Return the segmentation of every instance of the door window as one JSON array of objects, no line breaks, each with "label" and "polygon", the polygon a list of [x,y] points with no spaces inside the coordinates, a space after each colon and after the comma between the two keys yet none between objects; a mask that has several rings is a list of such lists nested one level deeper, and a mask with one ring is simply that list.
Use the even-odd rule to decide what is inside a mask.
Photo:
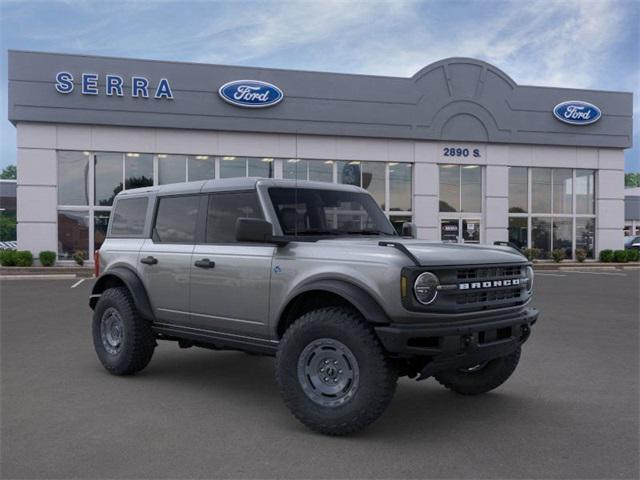
[{"label": "door window", "polygon": [[237,218],[263,218],[259,201],[256,192],[241,192],[237,193],[225,193],[213,194],[209,196],[206,232],[206,243],[236,243],[235,231]]},{"label": "door window", "polygon": [[188,196],[180,196],[160,198],[156,218],[155,226],[153,232],[153,241],[157,243],[182,243],[184,244],[195,243],[196,222],[198,213],[198,208],[201,196],[195,195]]},{"label": "door window", "polygon": [[444,242],[453,243],[457,243],[459,240],[459,219],[442,219],[441,222],[441,240]]}]

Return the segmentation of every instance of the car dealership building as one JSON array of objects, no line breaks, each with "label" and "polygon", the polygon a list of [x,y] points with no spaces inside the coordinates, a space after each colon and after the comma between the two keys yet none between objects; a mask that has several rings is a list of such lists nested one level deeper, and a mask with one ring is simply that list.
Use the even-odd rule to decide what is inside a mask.
[{"label": "car dealership building", "polygon": [[481,243],[510,240],[522,248],[539,248],[545,258],[554,248],[564,249],[569,258],[581,247],[593,257],[599,250],[622,248],[624,220],[624,151],[632,142],[632,93],[518,85],[497,67],[478,60],[452,57],[426,66],[410,78],[344,74],[15,51],[9,51],[9,120],[17,127],[18,161],[18,249],[57,251],[62,260],[81,250],[88,259],[104,238],[113,200],[119,190],[147,185],[242,176],[306,179],[360,185],[369,190],[397,228],[411,220],[420,239]]}]

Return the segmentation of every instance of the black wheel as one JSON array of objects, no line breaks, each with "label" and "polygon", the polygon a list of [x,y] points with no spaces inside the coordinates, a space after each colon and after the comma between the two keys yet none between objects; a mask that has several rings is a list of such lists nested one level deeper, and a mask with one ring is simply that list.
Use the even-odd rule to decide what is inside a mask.
[{"label": "black wheel", "polygon": [[284,401],[295,417],[312,430],[329,435],[346,435],[362,429],[377,419],[385,410],[393,397],[397,381],[397,371],[387,357],[372,331],[357,312],[344,308],[331,307],[313,311],[298,318],[283,336],[276,358],[276,376]]},{"label": "black wheel", "polygon": [[521,349],[519,348],[509,355],[467,368],[441,372],[435,375],[435,379],[441,384],[447,388],[457,393],[464,395],[475,395],[488,392],[503,384],[512,374],[515,370],[518,364],[521,353]]},{"label": "black wheel", "polygon": [[109,372],[116,375],[129,375],[140,371],[146,367],[152,357],[156,343],[150,323],[141,318],[137,312],[129,291],[123,287],[107,289],[101,296],[94,309],[92,329],[94,347],[100,361]]}]

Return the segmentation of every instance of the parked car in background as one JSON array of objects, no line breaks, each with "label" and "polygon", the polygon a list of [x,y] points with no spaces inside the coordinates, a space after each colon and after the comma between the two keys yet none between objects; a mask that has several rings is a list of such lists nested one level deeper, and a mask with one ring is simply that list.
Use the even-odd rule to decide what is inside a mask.
[{"label": "parked car in background", "polygon": [[636,249],[640,250],[640,236],[625,236],[624,243],[624,248],[627,249]]}]

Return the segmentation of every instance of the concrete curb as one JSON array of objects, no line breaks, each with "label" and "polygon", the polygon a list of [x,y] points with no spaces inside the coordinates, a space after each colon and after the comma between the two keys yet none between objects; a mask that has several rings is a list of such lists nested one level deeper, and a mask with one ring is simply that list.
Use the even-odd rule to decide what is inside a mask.
[{"label": "concrete curb", "polygon": [[635,262],[629,263],[614,263],[592,262],[586,262],[582,263],[576,262],[564,262],[558,263],[552,262],[538,263],[534,262],[533,264],[534,270],[538,270],[542,271],[547,270],[569,270],[573,269],[590,270],[633,270],[640,269],[640,263]]},{"label": "concrete curb", "polygon": [[0,280],[3,281],[7,280],[11,281],[28,280],[69,280],[73,279],[82,278],[74,274],[49,274],[45,275],[31,274],[25,275],[0,275]]}]

